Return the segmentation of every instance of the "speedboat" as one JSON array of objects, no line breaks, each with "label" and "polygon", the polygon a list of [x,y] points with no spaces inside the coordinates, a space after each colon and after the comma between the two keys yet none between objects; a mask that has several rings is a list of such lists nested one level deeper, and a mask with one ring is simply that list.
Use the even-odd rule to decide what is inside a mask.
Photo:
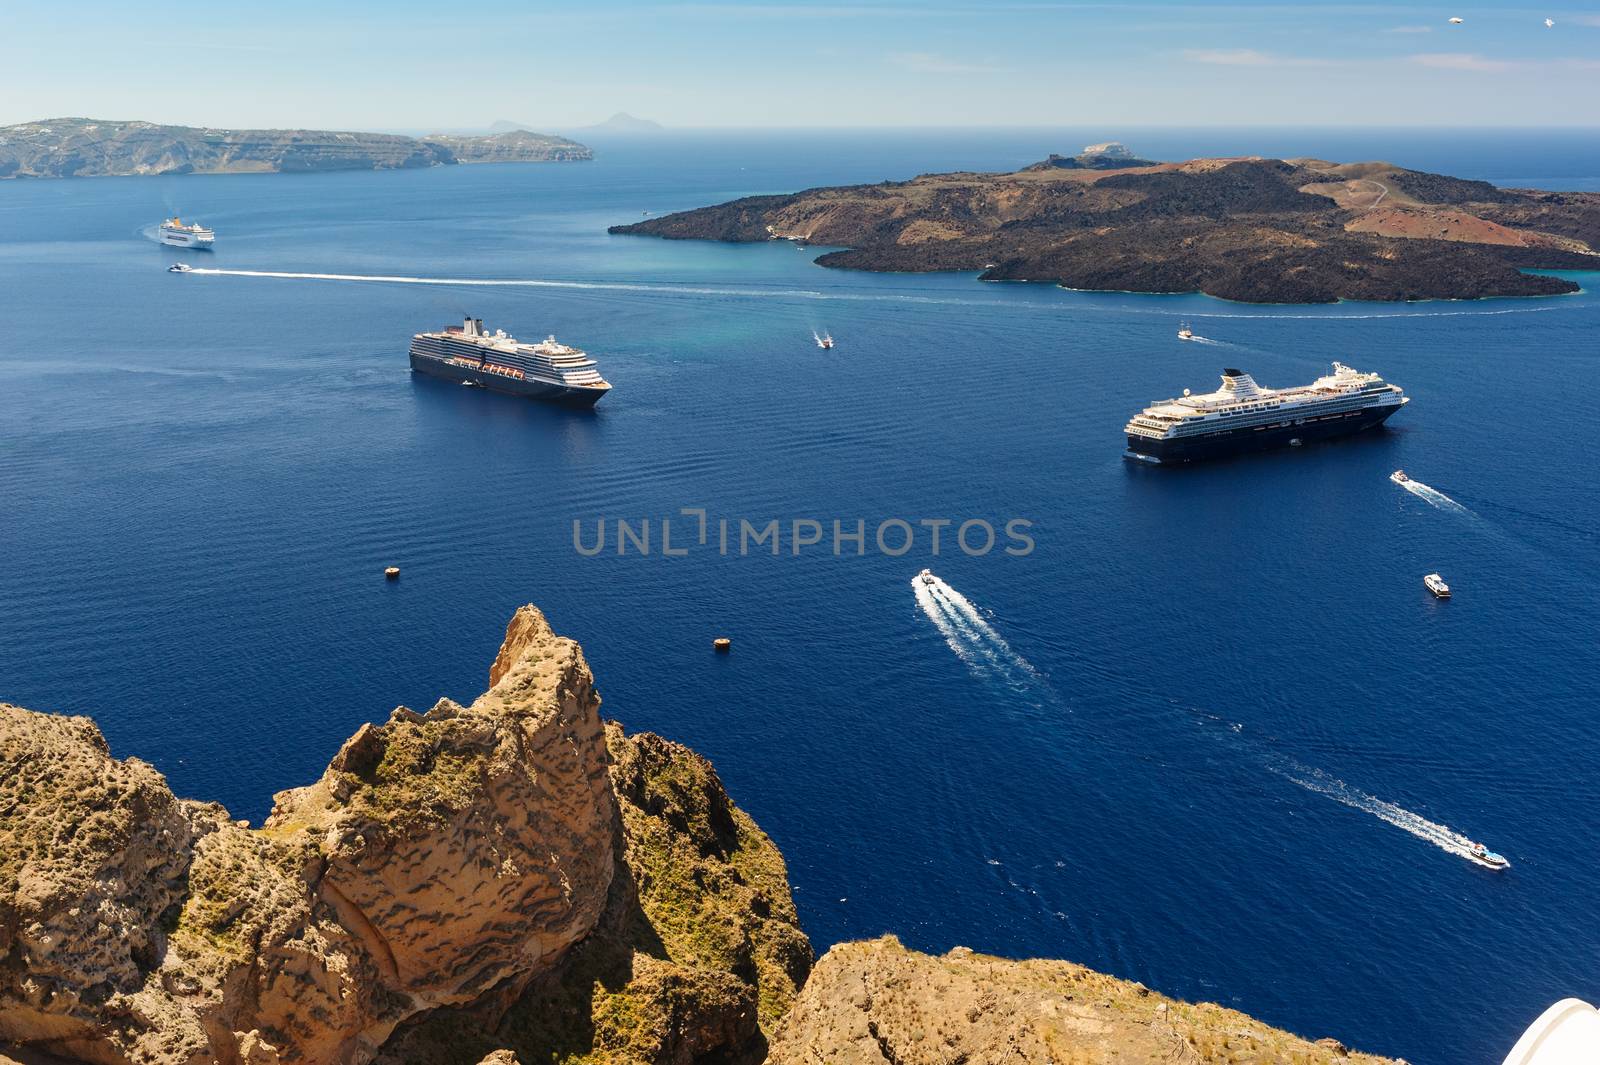
[{"label": "speedboat", "polygon": [[920,581],[926,585],[933,586],[937,580],[932,573],[930,569],[924,568],[917,576]]},{"label": "speedboat", "polygon": [[1177,333],[1179,340],[1194,340],[1194,334],[1192,329],[1186,321],[1181,326]]},{"label": "speedboat", "polygon": [[1403,470],[1397,470],[1391,474],[1390,480],[1394,483],[1403,485],[1410,480]]},{"label": "speedboat", "polygon": [[834,347],[834,340],[827,332],[819,335],[814,332],[814,339],[819,348],[826,350]]},{"label": "speedboat", "polygon": [[1442,599],[1451,598],[1451,591],[1449,586],[1438,573],[1431,573],[1423,577],[1424,586],[1436,597]]},{"label": "speedboat", "polygon": [[168,272],[179,273],[191,272],[191,268],[188,264],[176,263],[168,267]]},{"label": "speedboat", "polygon": [[1473,841],[1469,841],[1469,857],[1478,863],[1492,869],[1503,870],[1509,867],[1509,861],[1504,856],[1489,850],[1483,844]]}]

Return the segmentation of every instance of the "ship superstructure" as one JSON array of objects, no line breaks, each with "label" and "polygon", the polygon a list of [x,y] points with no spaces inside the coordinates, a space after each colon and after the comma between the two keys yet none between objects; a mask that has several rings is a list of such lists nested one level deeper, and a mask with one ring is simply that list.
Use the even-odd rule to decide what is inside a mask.
[{"label": "ship superstructure", "polygon": [[1380,424],[1408,401],[1399,387],[1388,383],[1375,373],[1364,373],[1336,362],[1331,373],[1306,386],[1274,389],[1260,387],[1248,373],[1232,368],[1222,370],[1222,387],[1214,392],[1169,399],[1146,408],[1127,423],[1127,457],[1161,464],[1182,463],[1342,436]]},{"label": "ship superstructure", "polygon": [[462,326],[451,326],[441,331],[415,334],[410,349],[410,361],[413,371],[511,394],[593,407],[612,387],[599,373],[596,362],[583,351],[558,342],[552,336],[537,344],[522,343],[503,330],[487,333],[481,319],[466,318]]},{"label": "ship superstructure", "polygon": [[161,243],[173,246],[198,249],[210,249],[215,243],[215,232],[196,223],[186,225],[177,216],[164,221],[159,228],[159,237]]}]

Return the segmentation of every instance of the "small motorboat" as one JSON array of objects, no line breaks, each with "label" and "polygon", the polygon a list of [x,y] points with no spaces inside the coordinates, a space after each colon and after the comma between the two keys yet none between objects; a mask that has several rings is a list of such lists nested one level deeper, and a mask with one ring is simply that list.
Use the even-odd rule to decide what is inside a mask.
[{"label": "small motorboat", "polygon": [[1438,573],[1431,573],[1424,576],[1423,581],[1424,585],[1436,598],[1447,599],[1451,597],[1451,591],[1449,586]]},{"label": "small motorboat", "polygon": [[1178,339],[1187,341],[1194,339],[1194,334],[1192,329],[1187,322],[1183,322],[1177,332]]},{"label": "small motorboat", "polygon": [[460,381],[461,386],[472,388],[481,388],[485,387],[482,382],[470,379],[464,379]]},{"label": "small motorboat", "polygon": [[931,586],[936,584],[937,578],[932,574],[930,569],[924,568],[917,576],[920,581],[926,585]]},{"label": "small motorboat", "polygon": [[1508,868],[1510,863],[1504,856],[1489,850],[1481,843],[1473,841],[1469,843],[1469,854],[1470,858],[1480,864],[1493,869],[1502,870]]},{"label": "small motorboat", "polygon": [[835,343],[831,335],[825,332],[820,335],[814,332],[814,339],[819,348],[826,350],[834,348]]},{"label": "small motorboat", "polygon": [[191,267],[183,263],[176,263],[168,267],[168,272],[179,273],[191,272]]},{"label": "small motorboat", "polygon": [[1394,483],[1403,485],[1410,480],[1403,470],[1396,470],[1391,475],[1390,480]]}]

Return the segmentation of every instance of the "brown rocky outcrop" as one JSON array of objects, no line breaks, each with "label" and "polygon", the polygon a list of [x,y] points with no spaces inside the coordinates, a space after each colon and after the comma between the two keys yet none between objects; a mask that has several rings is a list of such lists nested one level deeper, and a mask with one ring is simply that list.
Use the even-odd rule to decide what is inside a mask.
[{"label": "brown rocky outcrop", "polygon": [[1013,173],[930,173],[902,182],[810,189],[788,195],[755,196],[611,227],[613,233],[738,242],[785,240],[838,247],[816,258],[821,266],[888,272],[970,271],[989,281],[1054,281],[1072,289],[1158,293],[1199,292],[1231,300],[1273,303],[1323,303],[1352,299],[1389,301],[1547,295],[1577,291],[1576,281],[1529,270],[1593,269],[1600,258],[1600,194],[1513,190],[1376,163],[1336,164],[1318,160],[1202,159],[1167,164],[1098,155],[1089,167],[1057,157]]},{"label": "brown rocky outcrop", "polygon": [[1128,1062],[1228,1063],[1232,1065],[1397,1065],[1389,1060],[1349,1051],[1331,1039],[1314,1043],[1266,1025],[1236,1011],[1209,1003],[1191,1004],[1167,998],[1143,986],[1060,960],[1015,961],[981,955],[960,946],[940,957],[909,951],[891,936],[876,940],[836,945],[820,961],[773,1042],[767,1065],[1089,1065]]},{"label": "brown rocky outcrop", "polygon": [[767,1039],[810,971],[812,951],[799,927],[781,854],[750,818],[731,803],[709,762],[688,748],[650,734],[627,736],[612,723],[605,730],[623,832],[617,841],[617,870],[603,917],[593,933],[507,1007],[497,1001],[465,1009],[437,1011],[397,1034],[381,1055],[381,1065],[404,1065],[419,1061],[469,1064],[490,1048],[510,1049],[525,1063],[592,1058],[625,1065],[684,1065],[701,1060],[732,1065],[761,1062]]},{"label": "brown rocky outcrop", "polygon": [[269,1063],[367,1061],[399,1022],[433,1009],[513,994],[556,962],[596,926],[610,893],[618,822],[597,695],[577,644],[555,635],[537,610],[526,606],[514,618],[485,694],[467,708],[443,700],[424,716],[401,707],[384,726],[365,726],[343,747],[317,784],[280,794],[266,826],[254,831],[233,822],[221,807],[175,799],[156,770],[136,760],[116,761],[93,723],[0,706],[0,1040],[12,1040],[92,1062]]}]

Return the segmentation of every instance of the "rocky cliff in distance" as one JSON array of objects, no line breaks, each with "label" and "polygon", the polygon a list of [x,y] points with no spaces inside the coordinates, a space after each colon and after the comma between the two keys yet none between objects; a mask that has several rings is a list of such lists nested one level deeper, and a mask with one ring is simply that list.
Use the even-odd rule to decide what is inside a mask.
[{"label": "rocky cliff in distance", "polygon": [[443,699],[424,715],[399,707],[385,724],[362,726],[314,784],[281,793],[261,829],[232,820],[221,806],[176,798],[149,764],[113,759],[93,722],[0,705],[0,1061],[110,1065],[752,1065],[985,1065],[1152,1061],[1378,1065],[1327,1040],[1312,1044],[1215,1005],[1191,1006],[1066,962],[1008,962],[958,949],[940,958],[908,951],[891,939],[834,947],[816,967],[796,915],[781,854],[750,818],[731,803],[709,762],[677,743],[600,722],[598,696],[580,650],[530,606],[516,612],[489,675],[489,689],[468,707]]},{"label": "rocky cliff in distance", "polygon": [[551,161],[555,162],[584,161],[594,158],[591,149],[577,142],[557,136],[517,129],[483,136],[434,135],[424,138],[423,143],[445,149],[459,163]]},{"label": "rocky cliff in distance", "polygon": [[1406,300],[1548,295],[1577,291],[1576,282],[1526,269],[1600,269],[1600,194],[1512,190],[1376,163],[1337,164],[1320,160],[1202,159],[1167,164],[1093,152],[1070,159],[1056,156],[1017,172],[932,174],[901,182],[813,189],[787,195],[757,196],[613,227],[610,232],[742,243],[780,239],[844,248],[816,259],[823,266],[894,272],[972,271],[985,280],[1049,280],[1074,289],[1158,293],[1196,292],[1252,303],[1320,303],[1341,300]]},{"label": "rocky cliff in distance", "polygon": [[0,128],[0,178],[145,175],[206,173],[295,172],[360,169],[399,169],[482,161],[523,162],[585,160],[593,157],[588,147],[563,138],[525,132],[504,136],[415,138],[388,134],[302,130],[247,130],[186,127],[135,121],[58,118]]}]

